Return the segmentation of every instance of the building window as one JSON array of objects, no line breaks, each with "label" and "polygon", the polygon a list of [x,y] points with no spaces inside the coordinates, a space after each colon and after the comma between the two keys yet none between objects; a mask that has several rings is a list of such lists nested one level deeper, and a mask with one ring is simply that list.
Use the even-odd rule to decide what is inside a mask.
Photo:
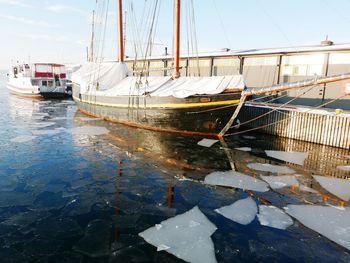
[{"label": "building window", "polygon": [[282,65],[281,72],[282,76],[313,76],[318,75],[318,76],[322,75],[325,56],[325,54],[314,54],[312,55],[306,55],[284,56],[282,58]]},{"label": "building window", "polygon": [[272,57],[249,57],[244,59],[244,65],[247,66],[265,66],[270,65],[274,66],[277,65],[278,61],[278,57],[274,57],[276,56]]}]

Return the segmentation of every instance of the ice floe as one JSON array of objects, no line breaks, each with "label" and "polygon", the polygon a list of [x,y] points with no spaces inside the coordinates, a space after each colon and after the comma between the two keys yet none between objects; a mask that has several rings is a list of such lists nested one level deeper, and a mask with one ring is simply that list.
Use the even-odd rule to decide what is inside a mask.
[{"label": "ice floe", "polygon": [[292,174],[296,172],[292,169],[288,167],[284,166],[273,165],[265,163],[249,163],[247,166],[251,169],[257,170],[260,171],[276,173],[287,174]]},{"label": "ice floe", "polygon": [[234,149],[247,152],[251,151],[253,149],[250,147],[240,147],[238,148],[234,148]]},{"label": "ice floe", "polygon": [[347,165],[343,166],[337,166],[337,169],[345,171],[350,171],[350,165]]},{"label": "ice floe", "polygon": [[268,226],[270,227],[284,230],[293,224],[293,222],[292,218],[285,213],[280,209],[274,206],[259,205],[259,213],[257,216],[261,225]]},{"label": "ice floe", "polygon": [[269,190],[268,184],[263,181],[247,175],[234,171],[227,171],[225,172],[214,172],[206,176],[204,182],[205,184],[212,185],[225,186],[243,189],[244,190],[251,190],[261,192],[265,192]]},{"label": "ice floe", "polygon": [[317,232],[331,240],[348,249],[350,249],[350,209],[346,208],[338,209],[334,207],[323,206],[305,205],[289,205],[284,209],[288,214],[295,218],[307,227]]},{"label": "ice floe", "polygon": [[36,123],[32,123],[31,126],[37,128],[44,128],[52,126],[56,124],[55,122],[40,122]]},{"label": "ice floe", "polygon": [[205,147],[210,147],[216,143],[217,141],[218,143],[218,140],[210,139],[204,139],[206,138],[202,139],[202,140],[198,142],[198,145]]},{"label": "ice floe", "polygon": [[349,201],[350,199],[350,181],[348,180],[336,178],[332,178],[323,176],[316,176],[316,175],[312,177],[325,189],[329,192],[336,196],[345,201]]},{"label": "ice floe", "polygon": [[37,135],[54,135],[60,133],[60,131],[56,129],[52,130],[34,130],[33,129],[32,134]]},{"label": "ice floe", "polygon": [[304,161],[308,158],[308,152],[292,152],[294,151],[289,152],[283,151],[279,151],[265,150],[267,156],[271,157],[284,161],[300,165],[304,165]]},{"label": "ice floe", "polygon": [[225,206],[215,210],[215,212],[216,212],[233,221],[243,225],[247,225],[253,221],[255,217],[258,212],[258,209],[256,204],[254,200],[250,197],[237,201],[229,206]]},{"label": "ice floe", "polygon": [[207,217],[202,213],[198,207],[194,207],[194,208],[184,213],[164,221],[159,224],[144,231],[138,234],[147,242],[156,247],[158,251],[164,250],[169,253],[179,258],[188,262],[197,262],[206,263],[217,262],[216,260],[213,241],[211,240],[211,236],[217,229],[215,225],[207,219]]},{"label": "ice floe", "polygon": [[293,186],[297,186],[300,184],[294,176],[263,176],[261,175],[260,177],[269,184],[272,189],[279,189],[284,187]]},{"label": "ice floe", "polygon": [[18,136],[10,140],[11,142],[18,143],[23,143],[31,141],[36,138],[36,136],[28,135],[22,135]]},{"label": "ice floe", "polygon": [[109,130],[104,127],[92,126],[83,126],[79,127],[76,127],[72,129],[71,130],[72,134],[79,135],[89,135],[93,136],[96,135],[100,135],[109,133]]}]

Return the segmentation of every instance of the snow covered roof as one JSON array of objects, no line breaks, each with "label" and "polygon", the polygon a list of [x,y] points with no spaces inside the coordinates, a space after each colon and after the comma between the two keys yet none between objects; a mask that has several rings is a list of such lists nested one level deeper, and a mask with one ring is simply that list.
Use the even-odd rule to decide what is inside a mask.
[{"label": "snow covered roof", "polygon": [[[221,51],[201,53],[197,54],[199,55],[194,55],[182,54],[181,57],[191,57],[189,58],[197,57],[202,58],[211,57],[244,56],[253,56],[272,55],[285,54],[308,53],[320,52],[343,51],[350,51],[350,43],[342,43],[344,44],[320,45],[301,46],[293,47],[268,48],[260,49],[235,50],[224,49]],[[170,59],[173,57],[170,55],[163,55],[159,56],[154,56],[145,58],[148,60],[157,60]],[[126,61],[133,61],[135,58],[126,58]]]}]

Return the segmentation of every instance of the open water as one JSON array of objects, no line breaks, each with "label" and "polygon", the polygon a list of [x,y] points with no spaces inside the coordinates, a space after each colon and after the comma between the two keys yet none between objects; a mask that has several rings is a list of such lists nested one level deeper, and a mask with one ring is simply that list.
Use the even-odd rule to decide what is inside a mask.
[{"label": "open water", "polygon": [[[218,228],[211,236],[215,257],[218,262],[350,262],[350,221],[347,196],[350,192],[346,179],[350,176],[348,169],[350,151],[255,134],[248,134],[226,138],[224,142],[216,142],[212,147],[204,147],[197,144],[202,138],[158,133],[123,126],[88,117],[78,112],[73,100],[36,100],[10,95],[5,86],[5,73],[1,73],[0,88],[0,262],[184,262],[171,253],[172,249],[166,243],[156,249],[138,234],[164,221],[184,213],[196,206]],[[264,220],[253,214],[252,222],[243,225],[226,218],[213,210],[249,197],[258,205],[274,206],[281,209],[291,204],[311,207],[322,206],[333,210],[313,219],[304,225],[294,217],[286,229],[274,228],[282,222],[271,222],[279,216],[273,216]],[[260,180],[262,175],[274,178],[278,173],[257,171],[247,166],[251,163],[263,163],[289,167],[294,170],[292,174],[299,183],[262,192],[229,187],[213,186],[204,183],[205,177],[212,172],[235,170]],[[304,165],[288,163],[266,155],[265,150],[297,151],[309,153]],[[332,179],[339,178],[345,182],[343,189],[324,188],[311,175],[318,175]],[[188,235],[169,233],[174,248],[182,247]],[[190,237],[192,243],[202,241],[194,235]],[[250,147],[251,151],[240,151],[236,147]],[[197,255],[197,262],[206,262],[206,258]],[[202,246],[201,250],[206,253],[210,246]],[[301,185],[313,188],[303,191]],[[191,221],[191,228],[200,223]],[[309,229],[314,224],[317,230]]]}]

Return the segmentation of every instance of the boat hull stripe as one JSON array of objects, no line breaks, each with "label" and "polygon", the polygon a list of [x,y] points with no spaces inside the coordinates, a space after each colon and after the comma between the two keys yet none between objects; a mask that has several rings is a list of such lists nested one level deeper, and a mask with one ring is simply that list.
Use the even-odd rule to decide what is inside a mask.
[{"label": "boat hull stripe", "polygon": [[120,104],[116,104],[99,102],[92,102],[87,100],[76,98],[78,97],[73,96],[73,99],[77,101],[94,105],[105,106],[115,107],[126,108],[157,108],[186,108],[203,107],[203,106],[207,107],[214,106],[227,105],[234,104],[238,104],[240,100],[239,99],[233,100],[217,101],[211,102],[207,102],[201,103],[203,102],[195,103],[188,103],[160,104],[146,104],[146,107],[142,104],[138,105]]}]

